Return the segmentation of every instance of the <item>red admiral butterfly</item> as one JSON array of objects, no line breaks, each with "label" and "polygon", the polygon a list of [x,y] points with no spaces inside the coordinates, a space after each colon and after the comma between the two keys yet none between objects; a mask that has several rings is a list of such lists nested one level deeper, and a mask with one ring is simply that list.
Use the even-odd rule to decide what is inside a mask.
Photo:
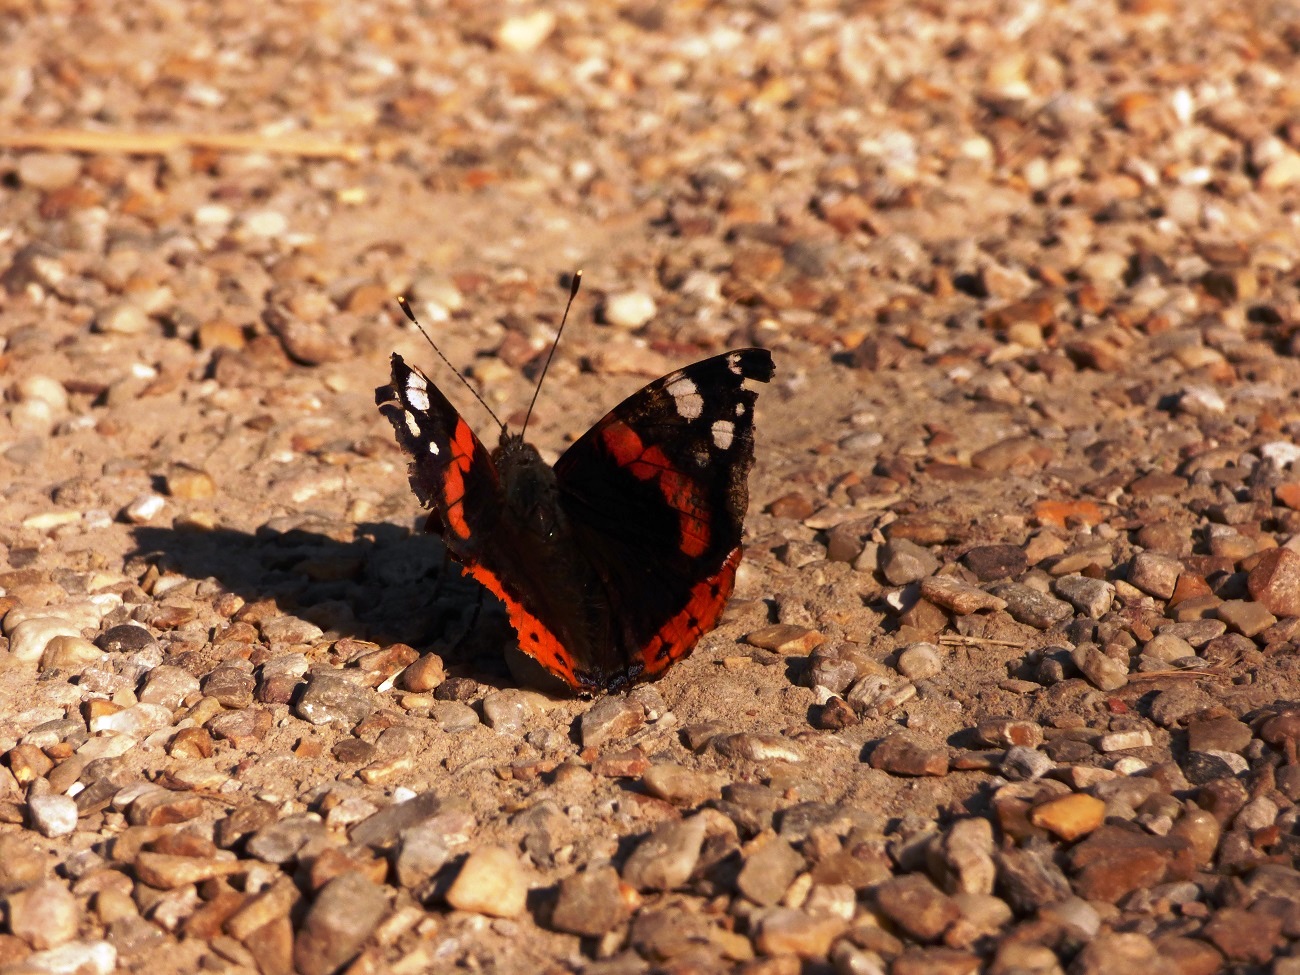
[{"label": "red admiral butterfly", "polygon": [[[750,348],[714,356],[664,376],[623,401],[568,448],[551,468],[520,434],[502,429],[497,449],[489,453],[456,410],[426,375],[392,354],[392,383],[376,390],[376,401],[410,459],[410,482],[419,500],[432,511],[429,522],[463,570],[503,601],[522,650],[582,695],[615,690],[662,674],[716,624],[731,593],[742,552],[741,534],[748,503],[747,477],[753,462],[753,415],[757,394],[746,381],[769,382],[775,370],[769,351]],[[569,302],[576,294],[580,275],[575,275]]]}]

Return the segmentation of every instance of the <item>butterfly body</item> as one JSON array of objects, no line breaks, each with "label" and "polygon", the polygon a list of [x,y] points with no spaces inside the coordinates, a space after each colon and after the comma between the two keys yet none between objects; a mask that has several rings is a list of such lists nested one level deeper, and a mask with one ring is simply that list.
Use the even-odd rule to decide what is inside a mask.
[{"label": "butterfly body", "polygon": [[629,397],[570,446],[552,468],[522,436],[504,431],[490,454],[435,385],[396,354],[392,358],[392,382],[376,391],[376,401],[411,459],[410,478],[417,497],[431,510],[429,524],[468,574],[503,601],[522,650],[580,694],[617,690],[660,674],[689,651],[717,621],[733,588],[748,497],[747,478],[753,459],[753,407],[757,396],[749,381],[767,382],[773,373],[772,357],[765,350],[747,349],[716,356],[665,376]]}]

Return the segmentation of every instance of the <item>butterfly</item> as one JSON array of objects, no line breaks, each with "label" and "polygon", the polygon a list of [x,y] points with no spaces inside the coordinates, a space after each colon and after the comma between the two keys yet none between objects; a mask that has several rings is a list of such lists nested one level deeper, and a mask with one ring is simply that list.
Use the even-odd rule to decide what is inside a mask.
[{"label": "butterfly", "polygon": [[[464,571],[502,601],[523,651],[581,695],[615,691],[661,675],[716,625],[735,584],[754,453],[755,382],[768,383],[775,372],[770,351],[747,347],[713,356],[661,377],[621,402],[571,445],[551,467],[525,438],[502,427],[497,446],[490,452],[434,383],[395,352],[391,358],[391,382],[376,389],[376,402],[410,460],[410,482],[419,501],[432,511],[428,523]],[[570,304],[580,277],[575,275]]]}]

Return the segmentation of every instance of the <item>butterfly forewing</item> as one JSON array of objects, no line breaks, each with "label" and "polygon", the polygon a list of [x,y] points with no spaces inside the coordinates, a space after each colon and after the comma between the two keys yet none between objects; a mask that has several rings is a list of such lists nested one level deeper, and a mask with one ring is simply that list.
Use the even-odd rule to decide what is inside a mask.
[{"label": "butterfly forewing", "polygon": [[747,477],[753,462],[754,407],[758,393],[749,383],[769,381],[775,371],[769,351],[743,349],[706,359],[657,380],[619,404],[568,449],[555,465],[563,508],[588,559],[593,563],[616,611],[617,642],[603,666],[656,673],[690,651],[701,636],[715,624],[733,584],[748,499]]},{"label": "butterfly forewing", "polygon": [[431,510],[448,548],[460,559],[474,558],[483,540],[491,536],[501,504],[492,502],[500,496],[499,477],[491,456],[448,400],[422,372],[407,365],[400,355],[392,354],[392,384],[376,390],[376,404],[394,428],[398,442],[410,458],[410,483],[418,499]]}]

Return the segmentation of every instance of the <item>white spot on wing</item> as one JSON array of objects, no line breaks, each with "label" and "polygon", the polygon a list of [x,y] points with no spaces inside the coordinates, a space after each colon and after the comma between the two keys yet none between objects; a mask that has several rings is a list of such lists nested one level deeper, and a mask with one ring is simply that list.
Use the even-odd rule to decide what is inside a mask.
[{"label": "white spot on wing", "polygon": [[406,397],[409,404],[415,409],[424,411],[429,409],[430,403],[427,393],[427,386],[422,376],[412,373],[407,380],[406,389]]},{"label": "white spot on wing", "polygon": [[687,420],[693,420],[699,417],[703,411],[704,404],[697,387],[693,381],[687,377],[683,376],[670,383],[666,388],[667,392],[672,396],[678,415]]},{"label": "white spot on wing", "polygon": [[730,372],[737,375],[742,375],[741,364],[741,357],[740,353],[732,353],[727,356],[727,365]]},{"label": "white spot on wing", "polygon": [[735,415],[738,417],[743,417],[746,413],[746,404],[742,402],[736,404],[735,411]]},{"label": "white spot on wing", "polygon": [[432,455],[437,456],[440,452],[438,445],[435,441],[429,441],[428,446],[428,452]]},{"label": "white spot on wing", "polygon": [[408,430],[412,436],[417,438],[421,436],[421,429],[414,415],[409,412],[404,412],[405,422]]},{"label": "white spot on wing", "polygon": [[727,450],[731,446],[734,435],[734,424],[728,420],[718,420],[713,423],[712,428],[713,441],[716,447],[720,450]]}]

